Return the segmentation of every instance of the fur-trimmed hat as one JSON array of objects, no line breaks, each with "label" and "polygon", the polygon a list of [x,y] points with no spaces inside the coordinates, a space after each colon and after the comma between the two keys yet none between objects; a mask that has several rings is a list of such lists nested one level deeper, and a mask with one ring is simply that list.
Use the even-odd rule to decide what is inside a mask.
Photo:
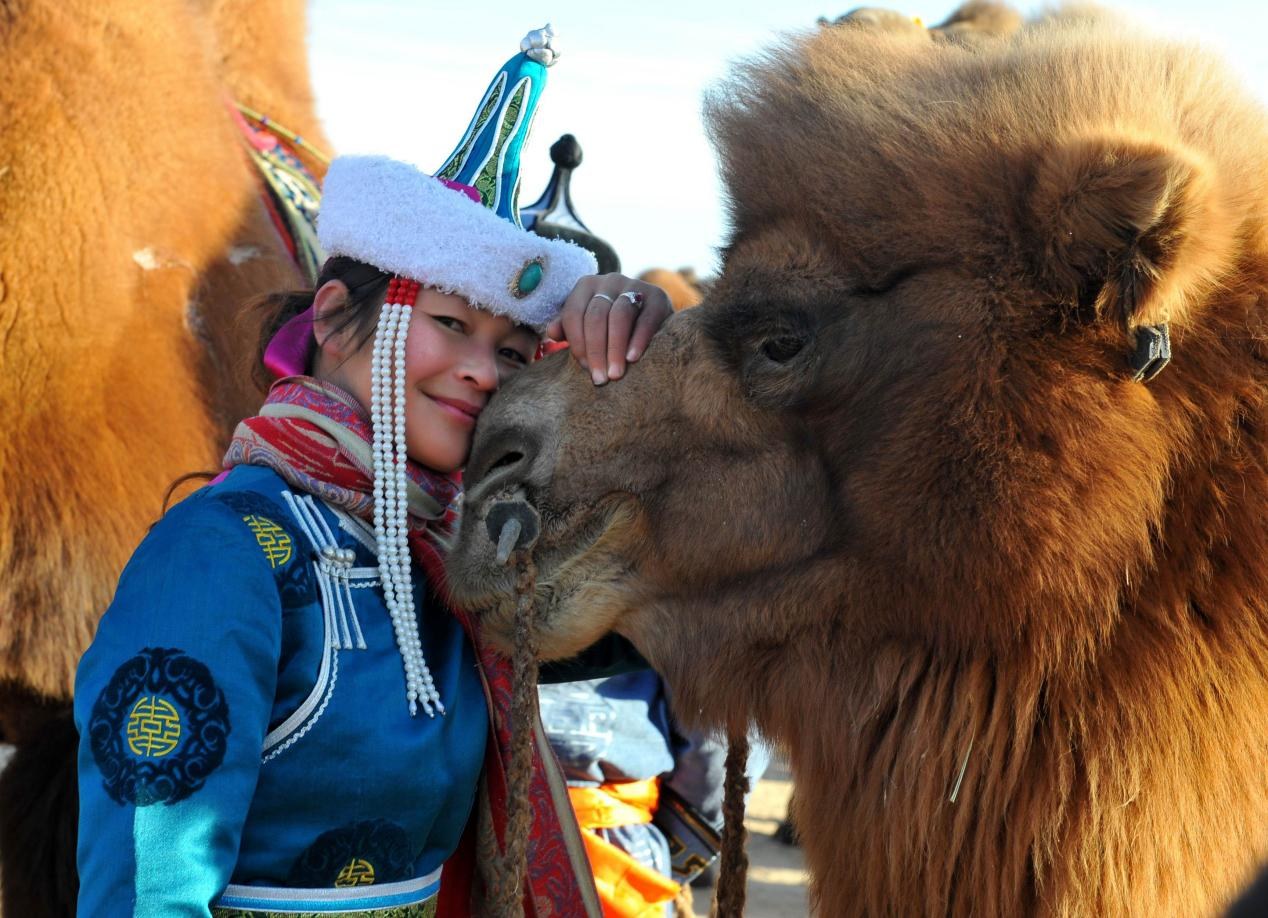
[{"label": "fur-trimmed hat", "polygon": [[448,293],[457,293],[478,307],[542,331],[555,316],[578,279],[596,271],[596,261],[588,250],[563,240],[545,239],[522,228],[518,205],[520,155],[546,81],[547,69],[558,58],[550,25],[525,36],[519,54],[509,60],[493,78],[458,146],[433,177],[410,164],[378,156],[347,156],[334,159],[325,178],[318,226],[320,242],[329,256],[344,255]]}]

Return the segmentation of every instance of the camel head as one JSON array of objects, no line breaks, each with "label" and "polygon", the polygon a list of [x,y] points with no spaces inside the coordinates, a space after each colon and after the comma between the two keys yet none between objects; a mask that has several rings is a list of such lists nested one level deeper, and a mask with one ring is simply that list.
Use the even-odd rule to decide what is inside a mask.
[{"label": "camel head", "polygon": [[[789,749],[798,784],[798,818],[819,901],[834,915],[849,901],[865,914],[1211,914],[1268,848],[1268,826],[1249,815],[1232,834],[1221,823],[1228,813],[1268,813],[1268,783],[1243,765],[1268,753],[1268,644],[1261,611],[1268,606],[1268,458],[1263,304],[1268,303],[1268,120],[1209,54],[1148,36],[1081,8],[1023,28],[949,42],[916,30],[847,22],[788,40],[737,71],[707,102],[708,127],[719,152],[732,222],[719,276],[700,306],[674,315],[625,379],[596,389],[567,355],[554,356],[512,378],[481,416],[467,474],[466,508],[449,567],[454,594],[505,648],[511,643],[516,571],[499,561],[498,542],[512,518],[535,565],[540,649],[565,658],[612,629],[627,636],[670,683],[680,716],[732,726],[752,720]],[[1171,365],[1160,360],[1163,329],[1170,338]],[[1193,865],[1228,864],[1218,876]]]},{"label": "camel head", "polygon": [[[750,655],[797,640],[846,653],[896,642],[938,643],[949,652],[1011,654],[1021,646],[1045,668],[1090,657],[1113,631],[1124,587],[1155,563],[1167,489],[1193,443],[1196,419],[1174,404],[1196,355],[1186,336],[1218,319],[1201,315],[1205,299],[1234,256],[1231,175],[1246,167],[1236,153],[1202,148],[1204,131],[1231,107],[1174,123],[1165,90],[1088,89],[1076,79],[1082,54],[1108,69],[1132,42],[1112,30],[1090,42],[1082,25],[964,49],[888,31],[836,27],[790,42],[738,74],[709,100],[709,120],[729,189],[733,227],[720,278],[700,308],[674,316],[626,380],[595,389],[572,361],[557,355],[511,381],[482,418],[470,466],[466,514],[451,568],[460,600],[482,610],[496,634],[509,622],[511,572],[497,564],[488,513],[496,502],[525,501],[541,519],[536,558],[544,653],[566,657],[611,628],[627,634],[668,672],[713,632],[720,647],[742,641]],[[1131,362],[1141,338],[1165,323],[1177,345],[1176,367],[1144,383]],[[1156,84],[1150,68],[1184,65],[1206,80],[1211,62],[1171,49],[1168,65],[1152,64],[1144,46],[1130,63],[1134,83]]]},{"label": "camel head", "polygon": [[[792,567],[837,536],[829,471],[775,404],[795,394],[782,390],[774,372],[761,393],[753,388],[771,367],[749,368],[735,336],[770,336],[769,330],[733,326],[734,311],[717,307],[675,314],[633,372],[618,384],[596,388],[567,354],[557,354],[512,380],[489,408],[469,469],[466,518],[449,568],[459,600],[481,610],[494,630],[509,624],[515,597],[507,595],[515,573],[496,561],[496,544],[506,506],[521,502],[532,508],[540,533],[533,548],[542,603],[539,634],[544,655],[560,658],[575,653],[610,629],[630,630],[664,599],[676,606],[693,596],[714,597],[731,589],[735,577]],[[771,353],[794,345],[779,340],[766,346]],[[727,571],[716,562],[719,553],[728,557]],[[691,431],[689,443],[674,431]]]}]

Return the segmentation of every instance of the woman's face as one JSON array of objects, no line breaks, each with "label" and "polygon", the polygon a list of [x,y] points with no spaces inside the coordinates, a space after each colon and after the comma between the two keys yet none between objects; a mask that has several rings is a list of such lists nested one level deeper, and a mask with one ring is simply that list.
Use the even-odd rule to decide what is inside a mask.
[{"label": "woman's face", "polygon": [[[406,448],[411,459],[432,470],[448,474],[461,468],[468,457],[477,416],[502,381],[531,361],[539,343],[536,334],[504,317],[471,307],[464,298],[423,287],[413,308],[406,343],[405,401],[406,407]],[[316,373],[356,397],[368,413],[371,403],[372,340],[357,348],[353,331],[323,336],[319,318],[317,333],[321,351]],[[316,299],[318,316],[323,315],[321,291]]]}]

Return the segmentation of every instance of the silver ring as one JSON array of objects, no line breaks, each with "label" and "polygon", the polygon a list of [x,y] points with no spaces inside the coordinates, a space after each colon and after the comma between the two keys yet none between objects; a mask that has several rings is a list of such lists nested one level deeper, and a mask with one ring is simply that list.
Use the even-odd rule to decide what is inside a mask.
[{"label": "silver ring", "polygon": [[613,298],[611,296],[601,293],[593,293],[591,299],[599,298],[606,301],[610,304],[614,303],[613,302]]},{"label": "silver ring", "polygon": [[628,298],[632,307],[638,310],[642,309],[643,302],[643,297],[641,293],[632,290],[628,290],[620,294],[616,299]]}]

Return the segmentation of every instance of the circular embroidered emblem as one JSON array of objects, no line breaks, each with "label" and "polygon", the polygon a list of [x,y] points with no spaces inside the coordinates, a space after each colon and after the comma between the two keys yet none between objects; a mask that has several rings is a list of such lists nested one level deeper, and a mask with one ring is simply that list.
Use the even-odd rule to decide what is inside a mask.
[{"label": "circular embroidered emblem", "polygon": [[524,298],[539,286],[544,276],[543,261],[541,257],[535,257],[527,262],[520,270],[515,279],[510,286],[510,291],[515,298]]},{"label": "circular embroidered emblem", "polygon": [[405,828],[387,820],[378,819],[358,822],[322,833],[294,862],[288,876],[288,885],[301,888],[324,888],[387,883],[408,879],[412,876],[415,858]]},{"label": "circular embroidered emblem", "polygon": [[127,744],[130,751],[136,756],[161,758],[175,750],[181,735],[181,720],[177,710],[169,701],[157,696],[142,696],[135,704],[129,714],[127,724]]},{"label": "circular embroidered emblem", "polygon": [[353,858],[339,873],[335,883],[335,887],[350,887],[364,885],[372,885],[375,881],[375,873],[373,865],[369,862],[360,858]]},{"label": "circular embroidered emblem", "polygon": [[222,763],[230,730],[228,706],[222,690],[217,687],[207,667],[178,649],[146,648],[118,668],[94,703],[88,726],[89,744],[107,793],[116,803],[146,806],[161,802],[176,803],[201,789],[209,775]]},{"label": "circular embroidered emblem", "polygon": [[267,517],[255,515],[247,515],[242,518],[254,535],[271,567],[276,568],[285,564],[293,557],[293,541],[283,528]]},{"label": "circular embroidered emblem", "polygon": [[277,503],[257,493],[245,491],[218,494],[215,498],[230,509],[251,528],[250,517],[262,520],[268,524],[267,536],[273,540],[268,546],[252,527],[252,533],[272,565],[284,605],[289,608],[317,602],[317,585],[312,573],[312,565],[305,563],[290,563],[303,556],[302,551],[296,551],[295,546],[303,544],[300,533],[289,522],[289,513]]}]

